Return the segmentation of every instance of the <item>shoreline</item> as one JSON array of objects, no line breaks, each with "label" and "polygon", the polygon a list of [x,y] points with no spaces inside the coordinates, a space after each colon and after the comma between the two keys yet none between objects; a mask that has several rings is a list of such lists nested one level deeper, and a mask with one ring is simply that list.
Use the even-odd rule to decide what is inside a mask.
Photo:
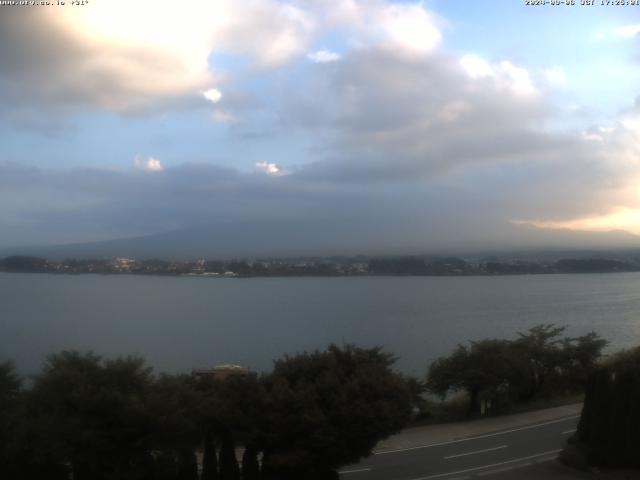
[{"label": "shoreline", "polygon": [[190,278],[235,279],[276,278],[366,278],[374,277],[389,278],[419,278],[423,277],[436,278],[450,278],[455,277],[459,278],[478,277],[511,277],[565,275],[610,275],[619,274],[640,273],[640,270],[617,271],[569,272],[541,272],[519,273],[479,273],[457,274],[375,274],[371,273],[355,274],[287,274],[254,275],[242,274],[227,275],[223,274],[163,273],[125,272],[76,272],[54,271],[22,271],[0,270],[0,273],[15,274],[43,274],[65,276],[93,275],[100,276],[132,276],[155,277]]}]

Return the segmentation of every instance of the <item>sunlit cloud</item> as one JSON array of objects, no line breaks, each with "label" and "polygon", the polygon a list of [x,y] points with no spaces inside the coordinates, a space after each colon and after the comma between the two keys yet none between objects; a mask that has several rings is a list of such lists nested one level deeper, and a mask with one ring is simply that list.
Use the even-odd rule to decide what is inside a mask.
[{"label": "sunlit cloud", "polygon": [[464,70],[473,79],[492,76],[494,75],[494,71],[490,64],[485,60],[476,55],[470,54],[463,56],[460,60],[460,64]]},{"label": "sunlit cloud", "polygon": [[[194,92],[208,92],[205,98],[215,103],[217,89],[207,89],[218,80],[218,72],[212,70],[208,62],[212,53],[219,52],[242,56],[249,64],[262,68],[276,68],[307,51],[315,30],[315,25],[308,13],[293,5],[273,0],[257,0],[250,2],[195,0],[176,2],[165,0],[111,0],[104,2],[95,2],[85,8],[40,9],[29,13],[14,10],[0,16],[0,29],[9,32],[3,41],[20,46],[20,60],[3,77],[3,93],[12,92],[17,96],[24,92],[20,101],[36,103],[38,107],[59,106],[67,113],[80,106],[90,106],[109,111],[122,112],[143,112],[164,105],[193,104]],[[43,89],[42,80],[45,76],[48,81]]]},{"label": "sunlit cloud", "polygon": [[500,86],[510,90],[517,95],[528,96],[538,93],[531,80],[530,75],[527,69],[515,65],[509,61],[504,60],[495,64],[490,63],[478,56],[473,54],[467,54],[460,58],[460,65],[470,78],[476,79],[491,78]]},{"label": "sunlit cloud", "polygon": [[630,39],[640,35],[640,24],[636,24],[634,25],[628,25],[614,29],[613,32],[615,36],[627,39]]},{"label": "sunlit cloud", "polygon": [[408,53],[427,53],[432,51],[440,44],[442,37],[441,32],[437,27],[434,17],[420,4],[394,4],[382,9],[375,14],[374,19],[386,43]]},{"label": "sunlit cloud", "polygon": [[153,157],[149,157],[145,159],[137,155],[134,159],[134,167],[139,170],[147,172],[160,172],[164,171],[164,167],[159,160]]},{"label": "sunlit cloud", "polygon": [[514,220],[512,223],[520,225],[529,225],[545,229],[566,229],[580,231],[587,231],[602,232],[618,230],[623,230],[640,236],[640,208],[619,207],[609,214],[584,217],[562,221]]},{"label": "sunlit cloud", "polygon": [[338,60],[341,58],[340,54],[326,50],[321,50],[308,54],[307,56],[312,62],[317,63],[326,63]]},{"label": "sunlit cloud", "polygon": [[204,98],[210,102],[214,104],[218,103],[221,99],[222,97],[222,93],[218,90],[214,88],[204,91],[203,94]]},{"label": "sunlit cloud", "polygon": [[280,175],[283,173],[280,168],[276,163],[271,163],[264,161],[262,162],[257,162],[255,165],[256,170],[265,174],[275,176]]}]

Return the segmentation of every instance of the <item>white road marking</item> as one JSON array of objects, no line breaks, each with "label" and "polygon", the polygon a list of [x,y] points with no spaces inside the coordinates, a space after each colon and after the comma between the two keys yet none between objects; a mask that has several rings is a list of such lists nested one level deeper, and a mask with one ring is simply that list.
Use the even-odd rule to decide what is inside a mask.
[{"label": "white road marking", "polygon": [[367,472],[373,470],[370,468],[364,468],[362,469],[346,470],[337,472],[340,474],[347,474],[356,473]]},{"label": "white road marking", "polygon": [[569,430],[561,432],[562,435],[565,435],[570,434],[576,432],[576,429],[573,429]]},{"label": "white road marking", "polygon": [[481,466],[466,469],[452,472],[438,474],[410,479],[413,480],[427,480],[466,473],[479,470],[483,470],[488,468],[492,468],[513,463],[524,461],[536,458],[555,454],[559,453],[562,449],[558,449],[524,457],[522,457],[502,462]]},{"label": "white road marking", "polygon": [[444,459],[449,459],[461,457],[476,454],[488,452],[506,448],[509,446],[507,445],[502,445],[500,446],[486,449],[469,452],[465,453],[452,455],[448,456],[445,456]]},{"label": "white road marking", "polygon": [[499,432],[470,437],[437,443],[399,449],[395,449],[376,452],[372,455],[381,455],[402,452],[428,448],[453,444],[463,442],[492,437],[506,434],[540,427],[552,424],[559,423],[578,418],[581,416],[579,415],[575,415],[555,420],[533,425],[530,425]]}]

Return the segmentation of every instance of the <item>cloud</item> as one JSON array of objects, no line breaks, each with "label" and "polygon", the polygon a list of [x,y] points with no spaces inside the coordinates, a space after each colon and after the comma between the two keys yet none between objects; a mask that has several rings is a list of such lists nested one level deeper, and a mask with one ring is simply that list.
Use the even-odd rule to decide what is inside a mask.
[{"label": "cloud", "polygon": [[575,139],[551,133],[539,128],[551,110],[544,97],[537,94],[525,70],[506,62],[495,64],[480,61],[479,65],[486,65],[486,69],[472,72],[455,55],[435,54],[417,60],[381,48],[352,51],[329,69],[319,72],[302,88],[290,89],[278,114],[285,130],[300,129],[323,141],[318,147],[319,160],[296,175],[324,175],[328,179],[347,182],[388,181],[429,177],[454,171],[467,165],[488,163],[517,162],[561,156],[558,150],[575,146]]},{"label": "cloud", "polygon": [[[113,2],[63,15],[56,10],[12,9],[0,18],[0,45],[19,45],[0,50],[0,115],[62,118],[90,108],[131,116],[177,108],[204,108],[216,121],[225,122],[234,139],[266,139],[259,161],[220,149],[214,153],[224,163],[248,166],[248,172],[204,162],[165,167],[156,157],[135,157],[133,170],[27,168],[0,163],[0,231],[11,233],[1,240],[18,242],[49,235],[50,241],[105,238],[146,233],[204,223],[274,221],[295,225],[315,223],[337,246],[340,241],[406,249],[451,244],[484,245],[508,239],[511,219],[542,227],[585,225],[580,219],[602,219],[603,225],[623,224],[616,212],[636,212],[640,205],[636,187],[640,181],[640,124],[637,107],[604,127],[597,125],[575,130],[553,127],[558,113],[546,84],[563,85],[567,77],[560,66],[532,74],[525,64],[442,48],[441,20],[419,3],[387,3],[381,0],[215,1],[195,0],[190,6],[166,1]],[[311,49],[338,38],[339,52]],[[158,13],[153,21],[143,21],[151,10]],[[305,57],[324,66],[310,65]]]},{"label": "cloud", "polygon": [[625,230],[636,235],[640,235],[640,208],[633,209],[622,207],[613,208],[611,212],[601,215],[584,217],[561,221],[514,221],[514,223],[519,224],[531,225],[543,229],[565,229],[583,231],[600,231]]},{"label": "cloud", "polygon": [[328,0],[320,3],[322,9],[331,13],[325,15],[324,22],[334,28],[342,28],[347,30],[347,35],[353,45],[359,48],[372,48],[384,47],[402,54],[420,56],[434,51],[441,44],[442,36],[439,26],[443,22],[431,12],[426,9],[422,2],[410,3],[394,3],[390,4],[381,0],[358,1],[354,0]]},{"label": "cloud", "polygon": [[491,77],[495,75],[494,70],[487,61],[475,55],[470,54],[463,56],[460,60],[460,64],[469,76],[473,78]]},{"label": "cloud", "polygon": [[504,60],[496,64],[492,65],[485,60],[473,54],[463,56],[460,60],[460,64],[469,76],[474,79],[485,78],[491,78],[496,84],[509,89],[514,93],[518,95],[532,95],[538,93],[537,89],[533,85],[530,78],[529,72],[524,68],[513,65],[511,62]]},{"label": "cloud", "polygon": [[133,3],[123,0],[109,0],[81,8],[29,9],[5,9],[0,19],[0,40],[5,47],[0,52],[0,99],[6,108],[43,109],[56,109],[58,114],[71,113],[83,108],[92,108],[123,113],[138,113],[160,108],[201,105],[204,100],[199,92],[210,91],[219,79],[218,73],[209,69],[208,58],[214,52],[228,52],[246,57],[252,65],[262,68],[274,68],[305,52],[314,32],[314,23],[306,13],[294,5],[273,0],[252,0],[248,2],[193,0],[178,3],[167,0],[141,0]]},{"label": "cloud", "polygon": [[203,92],[203,96],[209,101],[214,104],[218,103],[222,97],[222,93],[218,90],[214,88],[209,89]]},{"label": "cloud", "polygon": [[[252,0],[241,2],[230,0],[188,0],[179,3],[169,0],[111,0],[107,2],[96,2],[82,9],[7,9],[0,18],[0,43],[13,47],[0,50],[0,115],[8,119],[25,118],[22,124],[34,123],[28,118],[52,115],[58,118],[94,110],[140,115],[184,108],[196,108],[221,101],[216,92],[233,89],[238,73],[208,60],[219,54],[240,57],[254,73],[283,68],[292,60],[307,53],[314,40],[332,32],[348,37],[351,46],[362,48],[387,48],[408,55],[422,55],[434,51],[441,41],[437,18],[421,4],[389,4],[381,0],[320,0],[316,1]],[[337,54],[326,49],[309,54],[313,62],[334,61]],[[239,114],[227,108],[216,110],[215,118],[237,119]]]},{"label": "cloud", "polygon": [[592,38],[596,41],[600,42],[611,38],[616,39],[628,40],[636,38],[640,33],[640,24],[630,24],[615,28],[604,31],[598,31],[592,34]]},{"label": "cloud", "polygon": [[[286,176],[276,162],[265,160],[254,165],[263,175],[210,164],[187,163],[164,168],[155,157],[136,157],[135,166],[151,174],[128,170],[35,168],[0,162],[0,229],[3,233],[2,246],[46,241],[50,243],[96,240],[147,234],[199,225],[225,226],[241,237],[250,225],[267,232],[278,224],[278,254],[313,253],[409,253],[550,245],[555,235],[551,229],[562,228],[601,230],[620,228],[636,232],[640,200],[636,191],[640,180],[640,117],[633,107],[614,125],[595,129],[601,137],[597,143],[570,132],[562,134],[536,130],[535,125],[547,115],[544,108],[523,107],[520,96],[507,97],[497,85],[493,95],[482,85],[483,96],[469,88],[476,80],[469,78],[454,61],[442,80],[449,78],[449,89],[438,88],[437,102],[428,109],[433,124],[426,125],[401,101],[401,114],[413,123],[392,138],[397,125],[380,121],[364,125],[349,104],[337,117],[344,125],[335,143],[318,162],[299,165]],[[376,78],[371,89],[406,73],[407,60],[402,60],[399,71],[387,70],[391,77]],[[513,225],[513,221],[551,231],[550,236],[536,236]],[[402,97],[381,98],[380,113]],[[430,96],[414,97],[412,105],[424,109]],[[327,118],[328,124],[309,124],[304,127],[327,130],[336,118]],[[417,74],[433,83],[437,78],[418,70]],[[358,61],[363,61],[374,52],[360,53]],[[344,105],[340,88],[336,103]],[[526,113],[528,122],[516,124]],[[419,145],[412,145],[420,136],[425,138]],[[443,128],[447,124],[452,130],[448,135]],[[369,144],[356,141],[367,137]],[[459,85],[450,84],[457,77]]]},{"label": "cloud", "polygon": [[420,4],[393,4],[381,9],[372,15],[372,21],[378,25],[385,43],[411,53],[428,53],[433,51],[440,43],[442,36],[435,24],[434,17]]},{"label": "cloud", "polygon": [[273,176],[282,174],[281,170],[277,164],[264,161],[262,162],[256,162],[255,166],[257,170],[264,173],[268,175],[273,175]]},{"label": "cloud", "polygon": [[631,39],[637,37],[640,33],[640,24],[635,24],[633,25],[628,25],[617,28],[613,30],[613,34],[618,37],[626,39]]},{"label": "cloud", "polygon": [[326,63],[338,60],[342,57],[337,53],[322,49],[307,55],[307,56],[312,62],[317,63]]},{"label": "cloud", "polygon": [[146,158],[146,160],[138,156],[134,157],[134,164],[135,168],[147,172],[160,172],[164,171],[164,168],[159,160],[153,157]]}]

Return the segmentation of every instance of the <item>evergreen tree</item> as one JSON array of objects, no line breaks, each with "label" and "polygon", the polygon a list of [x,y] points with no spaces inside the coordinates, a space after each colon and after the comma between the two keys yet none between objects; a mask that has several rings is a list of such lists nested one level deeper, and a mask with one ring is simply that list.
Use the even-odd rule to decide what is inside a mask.
[{"label": "evergreen tree", "polygon": [[223,435],[220,453],[220,480],[240,480],[240,472],[235,453],[235,443],[231,433],[227,431]]},{"label": "evergreen tree", "polygon": [[640,346],[638,348],[618,355],[594,372],[589,378],[584,405],[576,436],[577,447],[585,453],[590,463],[598,465],[617,467],[640,468],[640,411],[638,407],[640,403]]},{"label": "evergreen tree", "polygon": [[219,480],[218,463],[214,435],[209,431],[205,434],[203,460],[203,467],[201,480]]},{"label": "evergreen tree", "polygon": [[198,480],[197,460],[194,452],[190,450],[182,450],[178,456],[178,473],[177,480]]},{"label": "evergreen tree", "polygon": [[254,445],[247,445],[243,454],[242,461],[242,480],[260,480],[260,469],[257,457],[258,452]]}]

